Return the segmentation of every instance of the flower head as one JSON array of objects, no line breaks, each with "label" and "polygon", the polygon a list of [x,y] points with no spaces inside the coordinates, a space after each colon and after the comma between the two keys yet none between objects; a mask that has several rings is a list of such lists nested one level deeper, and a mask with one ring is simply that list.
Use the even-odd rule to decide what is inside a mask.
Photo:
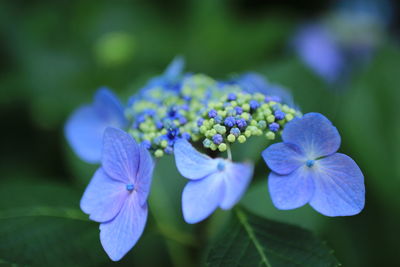
[{"label": "flower head", "polygon": [[241,198],[251,180],[253,172],[253,165],[249,163],[233,163],[232,161],[220,158],[212,158],[195,150],[190,143],[185,140],[181,139],[175,142],[174,151],[176,164],[179,171],[184,177],[190,180],[185,187],[182,196],[182,208],[185,221],[189,223],[196,223],[205,219],[219,207],[224,210],[232,208]]},{"label": "flower head", "polygon": [[341,139],[337,130],[326,117],[318,113],[309,113],[300,118],[296,118],[287,124],[282,134],[283,142],[272,145],[263,152],[263,157],[272,172],[269,176],[269,189],[273,203],[279,209],[285,210],[298,208],[308,203],[317,211],[327,216],[345,216],[357,214],[363,209],[365,200],[365,191],[363,174],[355,162],[349,157],[340,153],[336,153],[339,148]]},{"label": "flower head", "polygon": [[104,129],[109,126],[120,128],[126,127],[127,121],[124,115],[124,109],[117,97],[110,91],[106,88],[101,88],[96,93],[94,97],[94,102],[90,105],[86,105],[79,108],[71,115],[65,127],[65,135],[70,145],[78,156],[83,160],[90,163],[96,163],[100,161],[101,157],[102,142]]},{"label": "flower head", "polygon": [[134,246],[144,230],[148,212],[147,205],[147,199],[150,188],[153,169],[153,162],[149,152],[144,146],[138,145],[130,135],[121,130],[116,128],[108,127],[105,131],[102,158],[102,166],[97,170],[90,183],[86,189],[80,204],[83,211],[90,215],[90,219],[100,223],[100,239],[103,247],[109,256],[114,261],[118,261]]}]

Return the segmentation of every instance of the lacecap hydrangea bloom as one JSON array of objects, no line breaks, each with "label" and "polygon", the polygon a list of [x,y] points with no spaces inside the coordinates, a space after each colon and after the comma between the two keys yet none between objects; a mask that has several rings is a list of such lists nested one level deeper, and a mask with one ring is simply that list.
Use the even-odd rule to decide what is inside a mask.
[{"label": "lacecap hydrangea bloom", "polygon": [[321,114],[313,113],[303,115],[293,103],[292,97],[284,88],[270,83],[258,73],[248,73],[234,77],[227,81],[218,81],[202,74],[183,73],[184,59],[176,58],[163,74],[152,79],[123,105],[110,91],[101,88],[97,93],[93,104],[85,106],[75,111],[66,124],[65,133],[68,141],[76,154],[89,163],[101,162],[100,168],[96,171],[81,200],[81,208],[91,219],[100,223],[100,238],[103,247],[113,261],[120,260],[136,243],[144,231],[148,213],[147,200],[150,190],[154,164],[152,158],[160,158],[166,155],[173,155],[178,170],[188,181],[182,193],[183,218],[188,223],[197,223],[207,218],[218,208],[229,210],[239,202],[251,182],[255,165],[251,162],[233,162],[231,146],[236,143],[242,144],[251,138],[264,138],[271,143],[282,136],[283,142],[270,146],[263,152],[263,156],[272,171],[269,178],[269,188],[274,205],[280,209],[293,209],[308,203],[321,213],[330,216],[344,216],[359,213],[364,205],[364,185],[362,173],[352,159],[338,152],[340,137],[335,127]]}]

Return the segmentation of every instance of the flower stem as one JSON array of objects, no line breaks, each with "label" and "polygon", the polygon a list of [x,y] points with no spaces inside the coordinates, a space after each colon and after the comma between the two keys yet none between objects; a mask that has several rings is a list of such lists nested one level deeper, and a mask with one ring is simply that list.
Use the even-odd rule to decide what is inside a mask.
[{"label": "flower stem", "polygon": [[232,155],[231,151],[230,146],[231,145],[227,144],[227,156],[229,160],[232,160]]}]

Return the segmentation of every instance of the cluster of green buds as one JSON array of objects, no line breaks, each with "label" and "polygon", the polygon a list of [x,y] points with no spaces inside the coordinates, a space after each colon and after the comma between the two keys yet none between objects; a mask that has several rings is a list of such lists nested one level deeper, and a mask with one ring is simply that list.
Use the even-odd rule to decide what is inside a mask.
[{"label": "cluster of green buds", "polygon": [[197,122],[202,141],[204,147],[214,151],[218,150],[222,152],[226,150],[229,144],[237,142],[243,143],[252,136],[264,136],[270,140],[274,140],[281,132],[285,124],[296,116],[301,115],[298,111],[284,104],[276,102],[263,94],[259,93],[249,93],[245,92],[233,93],[231,92],[222,97],[217,101],[210,101],[206,110],[202,112],[200,117]]},{"label": "cluster of green buds", "polygon": [[300,115],[298,111],[261,93],[249,93],[237,84],[222,84],[207,76],[200,74],[185,77],[178,87],[167,90],[161,86],[145,88],[134,97],[126,111],[126,115],[132,123],[129,133],[138,141],[143,144],[157,157],[173,153],[174,142],[179,138],[184,138],[193,142],[202,142],[205,148],[221,152],[227,150],[228,144],[236,142],[243,143],[252,136],[259,136],[263,135],[272,140],[280,133],[285,123]]}]

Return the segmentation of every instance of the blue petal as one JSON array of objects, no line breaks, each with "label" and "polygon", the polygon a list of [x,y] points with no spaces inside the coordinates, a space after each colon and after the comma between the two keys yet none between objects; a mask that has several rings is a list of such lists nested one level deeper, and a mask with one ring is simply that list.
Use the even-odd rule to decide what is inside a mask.
[{"label": "blue petal", "polygon": [[262,155],[269,168],[274,172],[281,175],[289,174],[302,165],[307,159],[299,147],[293,144],[287,143],[277,143],[270,146],[262,152]]},{"label": "blue petal", "polygon": [[146,223],[148,213],[147,204],[141,206],[136,194],[131,194],[123,206],[119,214],[111,221],[100,225],[100,236],[101,244],[111,260],[118,261],[135,245],[142,234]]},{"label": "blue petal", "polygon": [[193,147],[188,141],[183,139],[180,139],[175,142],[174,148],[174,152],[176,165],[178,169],[182,176],[189,179],[200,179],[209,175],[217,171],[218,161],[211,158],[197,151]]},{"label": "blue petal", "polygon": [[90,106],[83,106],[75,111],[68,120],[65,127],[65,135],[69,144],[77,155],[83,160],[89,163],[97,163],[101,160],[102,139],[104,130],[108,126],[106,122],[101,119],[98,115],[94,108]]},{"label": "blue petal", "polygon": [[183,58],[184,57],[179,56],[175,58],[174,59],[169,65],[165,71],[163,75],[166,79],[171,81],[177,80],[182,73],[184,68],[185,62]]},{"label": "blue petal", "polygon": [[224,180],[222,171],[211,175],[203,179],[199,180],[189,181],[185,187],[183,191],[182,198],[182,209],[184,218],[186,222],[191,224],[200,222],[205,219],[218,207],[222,200],[224,196],[223,180]]},{"label": "blue petal", "polygon": [[102,119],[104,121],[108,123],[108,126],[113,126],[118,128],[122,128],[126,126],[128,122],[124,114],[124,109],[122,105],[118,99],[111,91],[106,88],[100,88],[96,93],[94,99],[94,107],[96,111]]},{"label": "blue petal", "polygon": [[308,167],[304,166],[287,175],[279,175],[273,172],[270,173],[268,181],[268,185],[270,194],[272,201],[276,208],[283,210],[295,209],[304,205],[309,202],[314,192],[314,185],[311,172]]},{"label": "blue petal", "polygon": [[309,204],[319,212],[327,216],[347,216],[357,214],[363,209],[365,202],[365,191],[363,174],[355,162],[349,157],[343,154],[337,153],[319,160],[314,165],[316,169],[314,181],[315,185],[315,193]]},{"label": "blue petal", "polygon": [[223,209],[231,209],[241,198],[245,192],[252,178],[254,168],[253,164],[247,163],[234,163],[226,161],[226,168],[223,175],[224,181],[224,196],[219,206]]},{"label": "blue petal", "polygon": [[345,65],[344,55],[341,50],[341,49],[330,32],[320,25],[308,25],[299,32],[295,40],[295,48],[301,59],[313,70],[324,79],[328,82],[335,82],[340,76],[343,73]]},{"label": "blue petal", "polygon": [[338,149],[340,145],[341,139],[338,131],[326,117],[318,113],[309,113],[300,118],[296,118],[287,124],[282,134],[282,138],[284,142],[294,144],[300,147],[300,148],[308,159],[315,159],[319,157],[326,156],[335,153]]},{"label": "blue petal", "polygon": [[83,160],[89,163],[98,163],[101,159],[102,143],[104,130],[108,126],[113,126],[118,128],[122,128],[127,124],[122,107],[117,98],[108,89],[100,89],[95,95],[94,104],[84,106],[75,111],[68,120],[65,127],[65,135],[70,145],[78,156]]},{"label": "blue petal", "polygon": [[140,155],[140,159],[137,177],[135,183],[136,189],[141,206],[142,205],[146,202],[150,189],[151,185],[154,166],[154,163],[152,158],[149,152],[145,147],[144,145],[140,145],[139,151]]},{"label": "blue petal", "polygon": [[136,182],[137,175],[140,158],[139,147],[133,137],[127,133],[117,128],[107,127],[104,133],[104,139],[102,157],[102,166],[107,174],[112,178],[127,184]]},{"label": "blue petal", "polygon": [[234,81],[238,84],[247,92],[252,93],[257,93],[255,92],[261,93],[265,95],[279,97],[283,103],[290,105],[291,107],[295,107],[292,95],[288,91],[282,87],[277,85],[271,84],[265,79],[265,77],[257,73],[249,72],[242,75]]},{"label": "blue petal", "polygon": [[99,168],[96,172],[91,181],[86,189],[84,194],[81,200],[80,205],[81,209],[86,213],[90,215],[90,219],[99,222],[104,222],[108,221],[112,219],[117,215],[121,208],[129,193],[126,189],[126,185],[118,181],[112,179],[106,174],[102,168]]}]

